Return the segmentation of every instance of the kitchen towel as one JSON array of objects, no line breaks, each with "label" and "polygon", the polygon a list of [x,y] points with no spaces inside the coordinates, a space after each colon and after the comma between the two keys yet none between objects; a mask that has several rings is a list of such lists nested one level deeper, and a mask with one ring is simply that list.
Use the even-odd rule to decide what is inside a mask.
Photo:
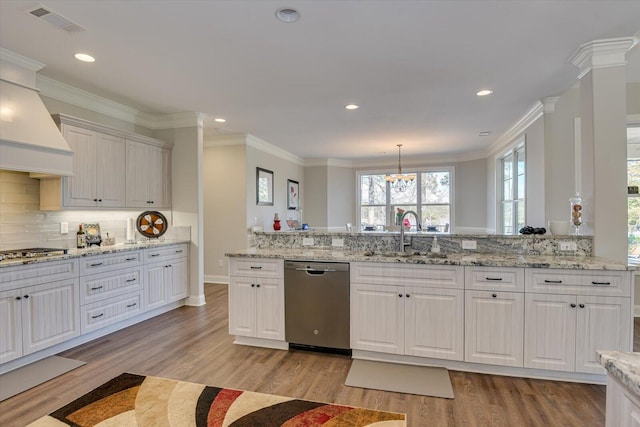
[{"label": "kitchen towel", "polygon": [[126,241],[130,242],[135,240],[135,219],[130,217],[127,221],[126,236]]}]

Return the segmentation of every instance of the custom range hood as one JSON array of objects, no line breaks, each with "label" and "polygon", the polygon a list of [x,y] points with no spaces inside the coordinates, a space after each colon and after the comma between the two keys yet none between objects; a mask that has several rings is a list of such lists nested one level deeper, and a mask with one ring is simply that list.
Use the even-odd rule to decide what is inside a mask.
[{"label": "custom range hood", "polygon": [[64,176],[73,175],[72,168],[73,152],[61,134],[39,96],[36,87],[36,71],[40,70],[44,65],[0,47],[0,170],[11,170],[45,175]]}]

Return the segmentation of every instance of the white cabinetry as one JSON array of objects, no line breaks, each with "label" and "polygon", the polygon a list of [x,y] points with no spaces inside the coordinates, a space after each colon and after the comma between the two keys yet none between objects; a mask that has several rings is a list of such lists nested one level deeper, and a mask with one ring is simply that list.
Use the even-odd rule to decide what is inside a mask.
[{"label": "white cabinetry", "polygon": [[80,262],[80,289],[81,333],[87,333],[132,317],[142,313],[143,266],[142,251],[138,250],[106,255],[82,258]]},{"label": "white cabinetry", "polygon": [[606,427],[640,427],[640,398],[625,386],[615,377],[610,373],[607,378],[606,397]]},{"label": "white cabinetry", "polygon": [[170,163],[170,150],[149,144],[126,140],[126,174],[127,188],[126,207],[135,207],[152,208],[159,209],[171,206],[171,193],[170,182],[168,178],[171,174]]},{"label": "white cabinetry", "polygon": [[545,270],[526,269],[527,291],[536,291],[527,294],[525,312],[525,367],[574,372],[602,374],[606,372],[596,359],[596,350],[609,350],[630,351],[631,341],[631,319],[630,286],[629,276],[624,272]]},{"label": "white cabinetry", "polygon": [[462,267],[359,263],[351,263],[351,347],[356,350],[364,350],[395,354],[438,358],[453,360],[463,360],[463,320],[464,316],[463,271]]},{"label": "white cabinetry", "polygon": [[470,362],[519,367],[523,367],[524,282],[523,269],[513,268],[479,267],[465,267],[465,361]]},{"label": "white cabinetry", "polygon": [[11,267],[4,269],[0,274],[0,357],[0,364],[35,352],[67,340],[80,334],[78,281],[76,260],[66,260],[27,267]]},{"label": "white cabinetry", "polygon": [[145,310],[149,310],[154,309],[175,301],[186,298],[188,294],[188,271],[187,267],[188,253],[188,247],[185,243],[179,245],[147,249],[144,251],[145,265],[145,270],[144,306]]},{"label": "white cabinetry", "polygon": [[284,260],[249,258],[235,258],[230,258],[229,265],[230,280],[229,287],[229,333],[233,335],[282,341],[284,340]]}]

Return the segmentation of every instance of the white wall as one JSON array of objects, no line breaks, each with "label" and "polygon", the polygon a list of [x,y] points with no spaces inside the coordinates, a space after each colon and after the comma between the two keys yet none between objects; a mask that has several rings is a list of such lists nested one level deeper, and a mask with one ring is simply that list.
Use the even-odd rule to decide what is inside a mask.
[{"label": "white wall", "polygon": [[[338,228],[344,231],[346,223],[355,223],[355,211],[356,191],[355,172],[352,168],[344,167],[329,166],[327,169],[327,217],[326,227],[330,228]],[[310,182],[305,179],[305,182]]]},{"label": "white wall", "polygon": [[453,232],[481,232],[486,230],[487,218],[487,199],[486,195],[487,165],[485,158],[471,161],[457,163],[455,166],[454,188],[455,198],[455,210]]},{"label": "white wall", "polygon": [[526,181],[525,185],[526,189],[526,224],[536,227],[546,227],[547,222],[545,219],[545,183],[546,179],[545,174],[545,142],[544,121],[542,116],[532,124],[525,132],[526,142]]},{"label": "white wall", "polygon": [[[328,171],[326,166],[313,166],[304,168],[305,193],[308,192],[304,207],[304,222],[310,224],[311,227],[327,227],[328,221],[328,191],[327,187],[328,183]],[[355,196],[351,205],[353,208],[355,201]]]}]

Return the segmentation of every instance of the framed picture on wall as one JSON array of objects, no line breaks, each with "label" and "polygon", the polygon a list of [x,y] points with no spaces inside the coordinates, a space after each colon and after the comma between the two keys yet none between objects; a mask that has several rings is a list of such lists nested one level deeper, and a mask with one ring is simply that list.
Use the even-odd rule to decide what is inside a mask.
[{"label": "framed picture on wall", "polygon": [[293,180],[287,179],[287,204],[289,210],[294,210],[299,208],[299,182]]},{"label": "framed picture on wall", "polygon": [[269,206],[273,206],[274,202],[273,195],[273,172],[259,167],[256,167],[256,193],[257,205]]}]

